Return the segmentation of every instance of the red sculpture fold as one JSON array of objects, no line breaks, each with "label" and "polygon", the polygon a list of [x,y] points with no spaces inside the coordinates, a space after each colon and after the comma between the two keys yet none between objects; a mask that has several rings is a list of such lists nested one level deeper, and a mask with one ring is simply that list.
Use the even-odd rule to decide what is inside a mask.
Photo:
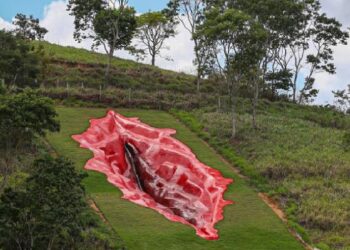
[{"label": "red sculpture fold", "polygon": [[119,188],[123,194],[123,198],[142,206],[156,210],[170,220],[192,226],[198,235],[208,240],[218,240],[218,232],[214,227],[217,222],[223,219],[223,207],[233,202],[223,200],[223,195],[232,180],[224,178],[220,172],[200,162],[188,147],[171,136],[177,132],[172,129],[157,129],[141,122],[136,118],[127,118],[110,110],[105,118],[90,120],[90,128],[82,134],[73,136],[73,139],[80,143],[81,147],[90,149],[95,156],[87,162],[85,168],[103,173],[107,176],[109,182]]}]

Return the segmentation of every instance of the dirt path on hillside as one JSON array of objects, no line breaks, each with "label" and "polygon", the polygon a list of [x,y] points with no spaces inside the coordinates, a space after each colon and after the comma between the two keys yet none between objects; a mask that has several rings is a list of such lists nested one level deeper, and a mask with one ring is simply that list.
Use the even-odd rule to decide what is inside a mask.
[{"label": "dirt path on hillside", "polygon": [[104,223],[109,224],[109,223],[106,218],[102,212],[98,207],[94,200],[90,198],[88,200],[89,205],[101,219]]}]

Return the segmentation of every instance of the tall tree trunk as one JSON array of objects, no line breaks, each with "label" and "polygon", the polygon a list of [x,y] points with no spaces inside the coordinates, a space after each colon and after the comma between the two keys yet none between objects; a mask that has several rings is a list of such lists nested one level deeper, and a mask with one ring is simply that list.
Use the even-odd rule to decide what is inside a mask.
[{"label": "tall tree trunk", "polygon": [[153,67],[154,65],[155,67],[155,55],[153,53],[152,58],[152,63],[151,61]]},{"label": "tall tree trunk", "polygon": [[295,82],[293,85],[293,102],[296,103],[296,93],[297,89],[296,84]]}]

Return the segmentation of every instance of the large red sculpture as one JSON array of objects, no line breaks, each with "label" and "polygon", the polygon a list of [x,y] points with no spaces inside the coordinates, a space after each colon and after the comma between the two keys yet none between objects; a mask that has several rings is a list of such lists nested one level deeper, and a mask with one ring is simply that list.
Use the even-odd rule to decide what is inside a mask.
[{"label": "large red sculpture", "polygon": [[109,182],[119,188],[123,193],[123,198],[143,206],[156,210],[170,220],[189,225],[195,228],[198,235],[208,240],[218,239],[218,234],[214,226],[218,221],[223,220],[223,207],[233,202],[222,199],[227,186],[233,181],[223,177],[220,172],[201,163],[187,146],[172,137],[177,131],[170,129],[156,129],[141,122],[136,118],[127,118],[110,110],[105,118],[90,121],[90,127],[84,134],[72,136],[83,148],[87,148],[93,151],[94,157],[87,162],[85,168],[103,173],[107,176]]}]

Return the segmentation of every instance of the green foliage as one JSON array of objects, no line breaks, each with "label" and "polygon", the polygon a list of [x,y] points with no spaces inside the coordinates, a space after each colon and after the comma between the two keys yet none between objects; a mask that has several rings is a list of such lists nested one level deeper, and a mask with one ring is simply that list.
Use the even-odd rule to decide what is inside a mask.
[{"label": "green foliage", "polygon": [[[239,117],[237,126],[238,130],[236,140],[230,140],[231,126],[231,114],[213,112],[212,109],[194,111],[190,114],[183,112],[176,112],[176,116],[214,147],[217,151],[241,170],[244,175],[250,177],[250,183],[259,189],[268,193],[280,201],[293,228],[306,240],[310,239],[315,243],[322,241],[334,249],[341,249],[349,243],[348,236],[349,228],[347,222],[349,211],[350,198],[348,194],[349,183],[347,178],[350,164],[350,153],[344,149],[343,138],[347,136],[350,122],[349,117],[341,113],[328,108],[294,105],[296,104],[279,102],[273,103],[265,101],[259,104],[258,120],[261,125],[258,130],[253,130],[250,125],[250,110],[246,108],[247,104],[242,100],[238,102]],[[246,158],[247,165],[235,159],[235,154],[238,159]],[[310,117],[317,114],[318,119],[312,122]],[[338,120],[336,125],[332,122],[335,116]],[[336,241],[333,236],[338,236]]]},{"label": "green foliage", "polygon": [[147,12],[138,17],[138,28],[137,37],[144,47],[145,48],[141,48],[143,54],[147,54],[151,56],[152,60],[152,66],[156,65],[155,64],[155,59],[157,55],[161,53],[161,50],[165,48],[164,45],[165,40],[175,35],[175,29],[176,23],[173,19],[169,17],[163,12]]},{"label": "green foliage", "polygon": [[[128,249],[164,249],[181,250],[185,249],[202,250],[230,249],[233,247],[242,250],[256,249],[257,245],[262,250],[278,250],[282,249],[295,250],[303,249],[302,245],[292,237],[284,225],[264,202],[260,200],[255,191],[248,187],[247,183],[236,175],[229,164],[225,163],[222,158],[193,133],[176,119],[167,113],[153,110],[127,109],[118,108],[118,112],[128,117],[138,117],[144,122],[158,128],[172,128],[177,130],[176,138],[190,147],[200,161],[218,170],[227,178],[233,178],[234,182],[225,193],[225,199],[233,200],[236,204],[225,207],[225,218],[217,224],[221,239],[217,241],[207,241],[199,238],[191,227],[177,223],[173,223],[157,213],[121,199],[122,193],[107,181],[105,176],[92,171],[84,182],[86,189],[106,217],[111,226],[121,235]],[[58,107],[62,126],[61,132],[49,135],[48,139],[51,145],[60,153],[72,159],[79,168],[83,168],[87,160],[91,158],[91,151],[79,148],[73,140],[66,140],[73,134],[82,133],[91,117],[103,117],[106,113],[106,109],[86,108],[74,108]]]},{"label": "green foliage", "polygon": [[10,249],[13,246],[23,249],[36,249],[51,248],[57,244],[62,247],[70,245],[69,239],[79,238],[80,226],[77,222],[80,215],[86,207],[84,200],[84,189],[81,184],[84,175],[76,173],[72,163],[61,158],[56,159],[46,156],[34,162],[32,175],[28,178],[22,190],[16,191],[12,189],[7,189],[1,198],[0,209],[0,245],[6,249]]},{"label": "green foliage", "polygon": [[[102,54],[93,52],[87,50],[70,47],[64,47],[44,42],[38,42],[32,42],[35,47],[43,46],[49,61],[47,65],[49,69],[46,73],[45,82],[45,88],[58,88],[56,87],[66,88],[68,82],[70,88],[74,88],[78,91],[81,87],[95,89],[96,92],[105,80],[105,68],[108,63],[108,57]],[[112,59],[111,65],[109,86],[125,89],[133,89],[146,90],[153,93],[159,90],[166,90],[178,93],[196,93],[195,77],[184,73],[179,73],[154,67],[129,60],[117,58]],[[211,93],[218,90],[220,83],[207,80],[203,82],[203,92]]]},{"label": "green foliage", "polygon": [[311,241],[307,233],[304,228],[297,223],[293,221],[288,221],[289,226],[295,230],[305,242],[310,243],[311,243]]},{"label": "green foliage", "polygon": [[134,35],[137,26],[134,8],[126,7],[125,8],[113,9],[103,9],[98,12],[95,17],[93,21],[93,27],[97,37],[95,38],[97,43],[96,45],[104,44],[104,46],[108,46],[114,49],[119,49],[126,48],[130,43]]},{"label": "green foliage", "polygon": [[12,33],[0,30],[0,48],[1,46],[0,55],[0,79],[4,79],[7,85],[17,85],[21,87],[26,86],[37,86],[37,79],[40,72],[40,58],[36,50],[30,44],[23,40],[15,37]]},{"label": "green foliage", "polygon": [[11,188],[6,190],[1,197],[0,206],[0,248],[5,249],[85,249],[92,250],[99,249],[103,250],[118,249],[124,249],[122,241],[108,224],[104,224],[96,213],[89,209],[85,200],[85,192],[81,182],[87,174],[77,173],[72,162],[62,158],[55,159],[46,155],[36,160],[31,169],[31,174],[18,173],[18,177],[11,176]]},{"label": "green foliage", "polygon": [[331,250],[331,249],[327,244],[323,243],[320,243],[316,245],[317,248],[321,250]]},{"label": "green foliage", "polygon": [[307,114],[305,114],[305,120],[308,120],[316,123],[322,126],[323,127],[335,128],[340,129],[350,129],[350,122],[349,117],[345,115],[342,113],[332,110],[326,111],[326,108],[320,108],[319,111],[321,112],[314,112]]},{"label": "green foliage", "polygon": [[39,136],[44,136],[48,130],[49,131],[54,132],[59,131],[59,123],[56,119],[57,114],[54,109],[52,100],[46,97],[42,97],[36,92],[30,90],[26,90],[22,93],[11,95],[0,95],[0,156],[0,174],[3,178],[0,183],[0,193],[6,185],[9,176],[16,171],[17,166],[23,168],[25,156],[32,153],[32,147],[34,147],[35,141]]},{"label": "green foliage", "polygon": [[105,74],[105,85],[109,84],[110,71],[113,55],[114,57],[114,50],[126,48],[130,44],[135,32],[137,26],[135,13],[136,12],[134,8],[128,6],[128,0],[114,0],[110,1],[98,0],[91,0],[85,1],[79,0],[68,0],[68,10],[75,19],[74,22],[75,28],[74,37],[79,43],[83,39],[89,38],[93,40],[92,49],[98,46],[102,45],[108,57],[108,61]]},{"label": "green foliage", "polygon": [[6,93],[6,87],[3,79],[0,79],[0,95],[2,95]]},{"label": "green foliage", "polygon": [[346,113],[350,114],[350,85],[348,85],[347,89],[343,90],[335,91],[333,91],[334,96],[336,100],[336,104],[339,106],[337,108],[345,113]]},{"label": "green foliage", "polygon": [[[208,142],[216,151],[236,167],[239,168],[244,175],[250,177],[249,182],[261,191],[267,191],[267,184],[265,179],[260,175],[256,171],[245,159],[241,157],[233,150],[221,140],[217,137],[213,136],[209,133],[204,131],[205,126],[198,122],[198,121],[194,116],[187,112],[175,110],[171,110],[171,114],[172,114],[179,119],[188,127],[200,137],[204,140]],[[221,124],[220,129],[218,126],[218,131],[223,131],[222,127],[223,123],[220,122],[220,118],[216,117],[210,117],[216,120],[220,124]],[[226,133],[226,138],[229,138],[230,132]]]},{"label": "green foliage", "polygon": [[9,141],[16,142],[17,140],[26,140],[30,141],[37,135],[44,136],[47,130],[52,132],[59,131],[59,122],[55,119],[57,115],[53,106],[53,102],[49,98],[41,97],[37,92],[30,90],[26,90],[20,94],[1,96],[0,119],[1,143],[5,143],[5,141]]},{"label": "green foliage", "polygon": [[24,39],[33,40],[42,40],[47,32],[49,31],[39,25],[39,19],[34,18],[31,14],[28,18],[26,15],[18,13],[15,17],[13,24],[15,26],[15,30],[13,31],[17,34],[16,35]]}]

